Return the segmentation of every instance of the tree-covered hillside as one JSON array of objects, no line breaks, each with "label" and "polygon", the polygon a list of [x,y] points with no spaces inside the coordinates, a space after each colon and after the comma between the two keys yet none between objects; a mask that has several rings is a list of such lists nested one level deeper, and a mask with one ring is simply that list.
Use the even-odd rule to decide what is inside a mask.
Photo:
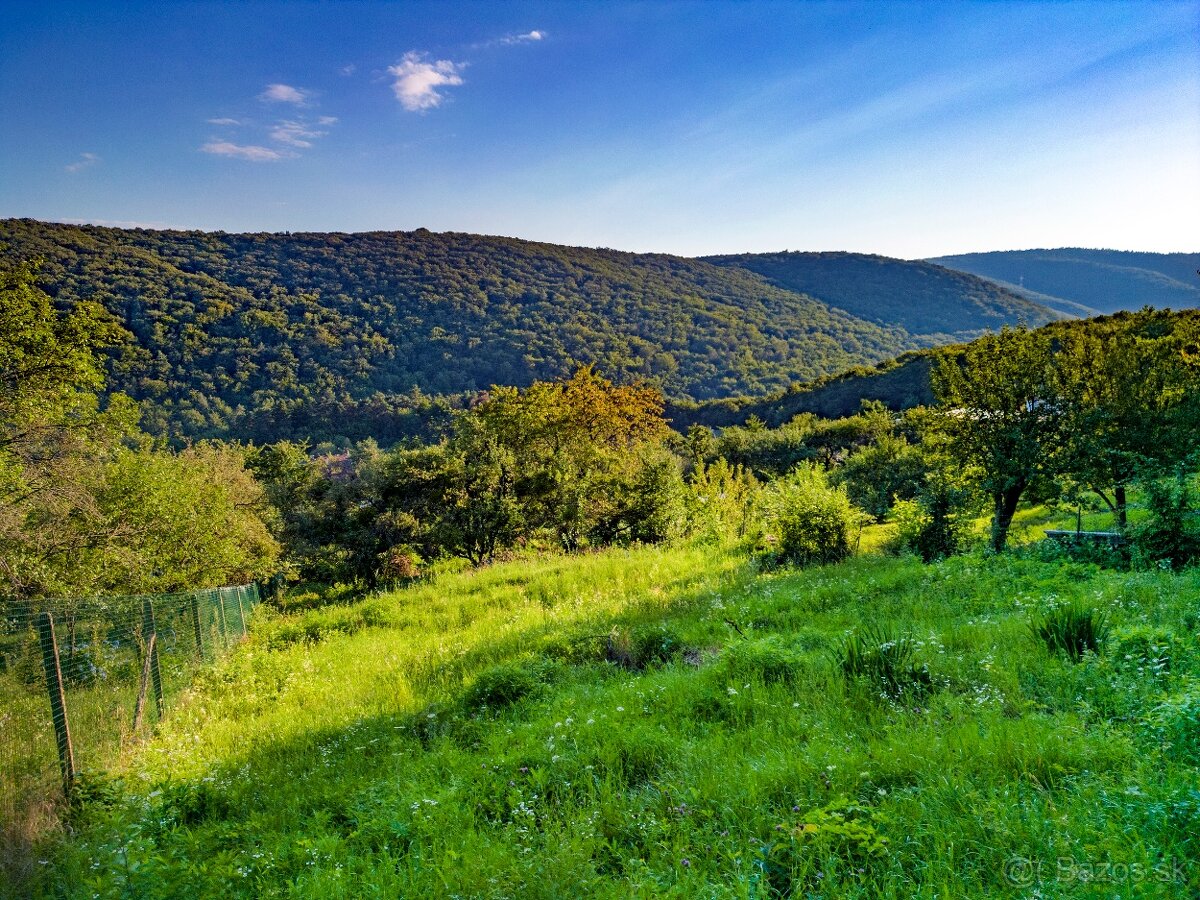
[{"label": "tree-covered hillside", "polygon": [[1139,309],[1146,305],[1178,309],[1200,307],[1200,253],[1177,253],[1167,254],[1066,248],[967,254],[930,259],[933,263],[1003,282],[1011,289],[1067,313],[1080,314],[1077,304],[1085,307],[1084,315]]},{"label": "tree-covered hillside", "polygon": [[453,233],[249,234],[130,230],[11,220],[0,222],[0,247],[9,259],[43,258],[41,282],[64,308],[86,297],[98,301],[129,330],[131,340],[112,360],[109,385],[148,403],[148,428],[179,436],[292,437],[395,440],[414,429],[413,407],[428,413],[429,395],[449,395],[563,375],[580,363],[595,363],[603,374],[621,381],[644,379],[680,400],[767,392],[859,364],[877,362],[922,343],[898,328],[882,327],[769,283],[745,270],[663,255],[641,255]]},{"label": "tree-covered hillside", "polygon": [[781,288],[803,293],[862,318],[887,327],[901,327],[911,334],[938,342],[969,339],[983,332],[1022,321],[1034,327],[1062,317],[1041,304],[1025,299],[987,280],[924,262],[845,252],[784,252],[707,257],[714,264],[751,270]]}]

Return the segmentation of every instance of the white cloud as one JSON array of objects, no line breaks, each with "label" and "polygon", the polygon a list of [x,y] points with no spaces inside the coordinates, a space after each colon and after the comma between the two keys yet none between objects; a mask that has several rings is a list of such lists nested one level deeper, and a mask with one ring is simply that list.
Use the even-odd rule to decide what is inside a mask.
[{"label": "white cloud", "polygon": [[506,45],[511,45],[523,43],[541,41],[546,37],[546,32],[539,30],[532,30],[526,33],[515,35],[510,35],[500,39],[499,43]]},{"label": "white cloud", "polygon": [[357,70],[357,65],[352,63],[342,67],[338,70],[340,75],[347,77],[353,75]]},{"label": "white cloud", "polygon": [[203,152],[220,156],[242,159],[255,162],[267,162],[276,161],[294,155],[288,152],[256,145],[240,145],[227,141],[210,141],[199,148]]},{"label": "white cloud", "polygon": [[218,118],[211,118],[207,120],[209,124],[220,126],[237,126],[242,124],[241,120],[227,117],[220,117]]},{"label": "white cloud", "polygon": [[445,60],[429,61],[422,53],[411,51],[406,53],[400,62],[387,70],[396,77],[393,86],[394,94],[407,111],[423,111],[439,106],[445,97],[440,88],[464,84],[460,73],[466,64]]},{"label": "white cloud", "polygon": [[310,97],[310,92],[285,84],[275,83],[267,86],[265,90],[259,95],[259,99],[265,102],[276,102],[289,103],[297,105],[304,105]]},{"label": "white cloud", "polygon": [[65,166],[65,170],[70,173],[76,173],[84,169],[91,167],[99,162],[100,158],[97,154],[89,152],[83,152],[78,160]]},{"label": "white cloud", "polygon": [[[298,148],[312,147],[312,141],[328,134],[328,130],[323,130],[305,121],[291,120],[284,120],[276,124],[270,133],[270,137],[277,142]],[[328,126],[337,122],[336,117],[324,116],[317,120],[317,126]]]}]

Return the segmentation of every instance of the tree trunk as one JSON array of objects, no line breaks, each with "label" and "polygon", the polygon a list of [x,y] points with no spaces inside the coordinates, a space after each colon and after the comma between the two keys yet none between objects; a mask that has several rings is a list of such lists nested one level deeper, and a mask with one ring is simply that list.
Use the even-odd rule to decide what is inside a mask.
[{"label": "tree trunk", "polygon": [[995,506],[992,530],[992,549],[998,553],[1005,549],[1009,528],[1016,511],[1018,503],[1024,489],[1024,485],[1019,485],[994,494]]},{"label": "tree trunk", "polygon": [[1115,496],[1117,521],[1119,530],[1124,531],[1127,524],[1127,506],[1126,487],[1123,485],[1117,485],[1114,490]]}]

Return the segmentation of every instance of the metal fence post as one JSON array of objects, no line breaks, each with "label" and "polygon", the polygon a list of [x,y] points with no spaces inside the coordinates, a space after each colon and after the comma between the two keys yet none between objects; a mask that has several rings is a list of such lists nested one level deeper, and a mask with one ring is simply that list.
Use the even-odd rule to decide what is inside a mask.
[{"label": "metal fence post", "polygon": [[164,711],[164,701],[156,636],[156,629],[153,605],[150,598],[143,598],[143,627],[142,632],[150,667],[150,677],[154,692],[158,717],[161,721]]},{"label": "metal fence post", "polygon": [[69,794],[76,772],[72,743],[67,715],[59,655],[55,636],[53,617],[49,611],[44,611],[39,617],[38,623],[46,682],[52,712],[65,792]]}]

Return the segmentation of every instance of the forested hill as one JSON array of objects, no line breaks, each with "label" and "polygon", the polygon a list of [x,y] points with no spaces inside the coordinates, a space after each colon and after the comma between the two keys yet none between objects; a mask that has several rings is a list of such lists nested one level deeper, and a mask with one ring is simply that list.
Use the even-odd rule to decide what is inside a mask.
[{"label": "forested hill", "polygon": [[806,294],[858,317],[888,327],[901,327],[914,336],[936,342],[971,339],[984,332],[1022,321],[1033,327],[1063,317],[1062,313],[1020,296],[988,280],[926,262],[844,252],[785,252],[705,257],[707,261],[723,266],[744,268],[759,274],[778,287]]},{"label": "forested hill", "polygon": [[101,301],[132,334],[130,348],[112,365],[111,387],[148,401],[148,428],[188,436],[359,438],[395,439],[405,431],[399,396],[417,390],[433,396],[481,390],[495,383],[523,385],[564,374],[580,363],[594,363],[608,378],[651,380],[671,397],[685,400],[770,391],[862,363],[879,361],[920,343],[901,330],[870,323],[805,296],[770,285],[751,272],[676,257],[563,247],[509,239],[427,231],[349,234],[238,234],[118,229],[9,220],[0,222],[0,244],[9,258],[43,257],[42,283],[64,306],[84,296]]},{"label": "forested hill", "polygon": [[1133,311],[1146,306],[1180,309],[1200,307],[1200,253],[1174,253],[1170,254],[1065,248],[968,254],[934,258],[930,262],[1001,282],[1014,291],[1067,313],[1085,316],[1124,310]]}]

